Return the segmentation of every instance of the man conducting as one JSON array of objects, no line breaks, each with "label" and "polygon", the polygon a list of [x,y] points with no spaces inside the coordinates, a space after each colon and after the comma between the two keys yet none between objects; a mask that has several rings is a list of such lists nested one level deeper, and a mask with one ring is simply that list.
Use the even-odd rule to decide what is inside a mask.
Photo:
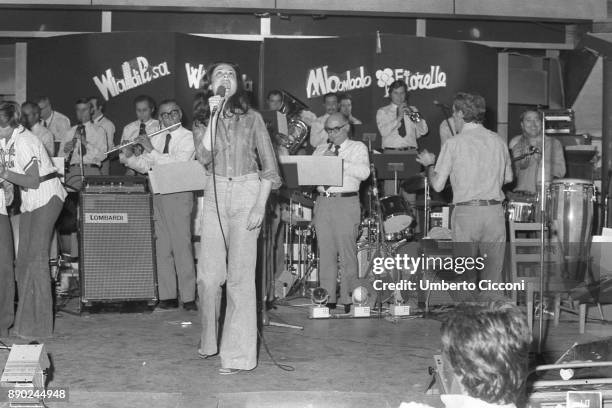
[{"label": "man conducting", "polygon": [[[191,216],[193,208],[193,192],[181,192],[169,194],[154,194],[154,215],[156,239],[156,250],[160,305],[161,309],[178,308],[177,289],[177,276],[178,278],[178,294],[185,310],[197,310],[195,299],[196,276],[191,238]],[[125,148],[120,155],[120,161],[130,168],[140,173],[148,173],[152,166],[194,160],[195,150],[192,132],[180,126],[183,111],[174,100],[166,100],[160,104],[159,113],[163,129],[177,124],[177,127],[166,133],[162,133],[150,138],[142,134],[135,138],[145,151],[139,156],[135,156],[131,148]]]},{"label": "man conducting", "polygon": [[[480,272],[481,278],[502,283],[502,275],[506,237],[504,212],[502,205],[504,198],[501,186],[512,181],[512,169],[508,150],[504,141],[499,135],[484,128],[482,124],[486,108],[484,97],[475,94],[457,93],[453,103],[453,120],[459,135],[448,140],[442,148],[436,164],[435,156],[426,150],[417,156],[417,161],[428,168],[428,176],[432,186],[436,191],[441,192],[450,176],[453,193],[452,236],[456,244],[457,255],[476,257],[479,250],[482,257],[486,257],[484,270]],[[464,280],[476,282],[477,278],[475,271],[465,272]]]},{"label": "man conducting", "polygon": [[329,301],[328,306],[333,309],[336,305],[336,289],[338,273],[338,256],[342,272],[339,303],[344,305],[346,314],[350,311],[351,293],[356,286],[358,275],[357,249],[356,243],[360,218],[359,186],[362,181],[368,178],[370,171],[367,147],[362,142],[350,140],[348,136],[349,130],[349,122],[342,113],[332,113],[325,122],[325,130],[328,135],[329,143],[318,146],[313,155],[317,156],[337,156],[343,159],[343,184],[339,187],[317,187],[319,194],[314,210],[315,218],[314,223],[316,231],[320,258],[320,284],[328,291]]}]

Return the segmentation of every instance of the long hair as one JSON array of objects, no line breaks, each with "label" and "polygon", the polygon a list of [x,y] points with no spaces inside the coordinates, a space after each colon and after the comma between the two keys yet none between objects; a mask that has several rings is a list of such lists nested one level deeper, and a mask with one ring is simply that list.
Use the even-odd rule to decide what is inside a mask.
[{"label": "long hair", "polygon": [[4,101],[0,103],[0,112],[3,112],[8,119],[9,126],[13,128],[17,128],[21,123],[21,112],[19,104],[13,101]]},{"label": "long hair", "polygon": [[[236,64],[224,62],[217,62],[210,65],[207,69],[207,77],[208,83],[212,83],[212,75],[215,69],[220,65],[228,65],[235,71],[237,87],[235,94],[230,97],[226,103],[226,107],[229,112],[237,116],[245,114],[250,109],[250,105],[248,93],[244,89],[244,85],[239,66]],[[198,105],[197,110],[195,105],[198,101],[194,101],[194,120],[207,125],[210,119],[211,112],[208,103],[208,97],[212,96],[216,89],[209,92],[204,91],[204,95],[198,93],[198,98],[200,99],[206,95],[208,95],[204,103],[202,100]]]}]

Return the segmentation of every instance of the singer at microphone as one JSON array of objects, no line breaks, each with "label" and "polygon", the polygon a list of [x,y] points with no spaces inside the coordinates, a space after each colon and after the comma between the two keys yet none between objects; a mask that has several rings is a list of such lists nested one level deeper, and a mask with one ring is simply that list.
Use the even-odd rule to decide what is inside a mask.
[{"label": "singer at microphone", "polygon": [[[209,110],[194,129],[194,138],[197,159],[205,167],[208,177],[208,186],[204,191],[204,207],[202,213],[202,235],[197,277],[202,324],[202,330],[198,355],[204,359],[219,353],[221,361],[220,375],[227,375],[256,368],[257,362],[257,327],[255,273],[257,258],[257,240],[263,223],[267,200],[272,188],[277,189],[281,184],[275,152],[262,116],[248,106],[248,98],[237,66],[230,63],[218,63],[207,69],[211,86],[217,94],[209,99]],[[226,282],[227,306],[221,344],[218,348],[218,333],[222,286]]]}]

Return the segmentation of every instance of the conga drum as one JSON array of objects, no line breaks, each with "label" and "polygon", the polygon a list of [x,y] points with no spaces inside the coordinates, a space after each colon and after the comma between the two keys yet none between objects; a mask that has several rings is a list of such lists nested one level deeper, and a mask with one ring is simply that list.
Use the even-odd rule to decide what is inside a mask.
[{"label": "conga drum", "polygon": [[559,251],[563,266],[562,279],[583,282],[588,265],[590,250],[595,197],[593,184],[589,180],[573,179],[559,179],[550,183],[547,189],[547,217],[550,229],[550,244]]}]

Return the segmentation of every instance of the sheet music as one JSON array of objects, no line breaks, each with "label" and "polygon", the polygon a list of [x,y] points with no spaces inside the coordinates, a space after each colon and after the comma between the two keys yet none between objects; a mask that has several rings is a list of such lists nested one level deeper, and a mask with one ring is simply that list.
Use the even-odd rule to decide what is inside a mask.
[{"label": "sheet music", "polygon": [[207,177],[205,170],[201,164],[195,160],[184,162],[179,162],[153,166],[149,173],[151,188],[154,194],[168,194],[180,192],[202,190],[206,187]]}]

